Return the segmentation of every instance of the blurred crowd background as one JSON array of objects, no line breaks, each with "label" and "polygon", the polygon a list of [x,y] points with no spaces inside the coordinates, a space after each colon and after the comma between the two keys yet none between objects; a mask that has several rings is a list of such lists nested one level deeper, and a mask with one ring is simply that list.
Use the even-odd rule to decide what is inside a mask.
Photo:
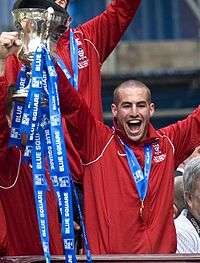
[{"label": "blurred crowd background", "polygon": [[[194,109],[193,108],[199,104],[200,94],[200,0],[142,0],[141,6],[134,21],[128,29],[123,39],[105,64],[102,70],[103,84],[103,96],[104,116],[107,123],[111,124],[111,118],[109,106],[113,89],[121,82],[127,79],[138,79],[145,82],[151,88],[153,95],[153,99],[158,107],[153,122],[156,127],[161,127],[182,118]],[[71,0],[69,11],[73,18],[72,26],[77,26],[100,13],[110,1],[106,0]],[[0,0],[0,31],[13,29],[12,16],[11,11],[14,0]]]}]

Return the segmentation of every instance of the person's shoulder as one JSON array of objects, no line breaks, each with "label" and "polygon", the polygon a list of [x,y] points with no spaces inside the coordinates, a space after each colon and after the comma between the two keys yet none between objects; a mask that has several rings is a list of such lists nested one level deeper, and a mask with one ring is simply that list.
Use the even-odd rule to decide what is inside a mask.
[{"label": "person's shoulder", "polygon": [[196,231],[196,230],[190,221],[187,217],[187,209],[184,209],[181,213],[174,221],[176,230],[177,238],[177,239],[182,240],[187,240],[185,241],[186,243],[189,239],[192,243],[200,242],[200,239]]},{"label": "person's shoulder", "polygon": [[176,223],[183,221],[188,221],[187,216],[187,209],[183,209],[180,214],[174,221]]},{"label": "person's shoulder", "polygon": [[[192,224],[187,218],[187,209],[184,209],[181,213],[175,220],[175,224],[177,239],[177,249],[179,252],[180,253],[185,253],[183,252],[190,253],[195,253],[200,252],[200,239],[196,231],[196,230]],[[183,248],[184,246],[184,250]]]},{"label": "person's shoulder", "polygon": [[177,229],[176,227],[177,243],[177,253],[200,253],[200,239],[195,229],[184,227],[186,228]]},{"label": "person's shoulder", "polygon": [[177,231],[182,231],[180,230],[188,231],[189,229],[189,232],[192,227],[193,229],[193,227],[191,223],[187,218],[186,215],[187,217],[187,211],[185,208],[178,217],[174,220],[175,226]]}]

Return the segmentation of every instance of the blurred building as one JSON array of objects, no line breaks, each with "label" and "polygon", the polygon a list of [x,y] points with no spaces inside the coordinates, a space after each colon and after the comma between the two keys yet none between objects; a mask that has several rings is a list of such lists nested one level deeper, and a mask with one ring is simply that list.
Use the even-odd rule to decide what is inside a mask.
[{"label": "blurred building", "polygon": [[[190,112],[192,108],[199,104],[200,93],[199,82],[200,58],[200,0],[143,0],[136,17],[128,29],[123,39],[103,67],[103,98],[106,121],[110,122],[109,105],[111,101],[113,88],[125,79],[136,78],[146,82],[152,89],[154,101],[158,104],[158,109],[154,121],[157,126],[162,126],[181,118]],[[71,0],[70,9],[70,13],[73,18],[73,26],[76,26],[101,13],[110,1],[106,0]],[[0,0],[1,5],[0,14],[0,32],[11,25],[11,7],[14,1],[12,0]]]},{"label": "blurred building", "polygon": [[14,1],[15,0],[0,0],[0,32],[6,30],[10,30],[8,29],[13,28],[12,23],[12,17],[11,12]]},{"label": "blurred building", "polygon": [[[142,3],[135,20],[129,28],[123,40],[132,41],[132,40],[137,41],[162,40],[181,39],[187,39],[196,38],[198,33],[199,28],[199,24],[193,13],[185,0],[142,0]],[[106,4],[110,2],[109,0],[103,0],[99,1],[95,0],[71,0],[70,10],[73,15],[73,25],[76,26],[99,14],[99,13],[105,9]],[[193,1],[195,0],[188,0]]]}]

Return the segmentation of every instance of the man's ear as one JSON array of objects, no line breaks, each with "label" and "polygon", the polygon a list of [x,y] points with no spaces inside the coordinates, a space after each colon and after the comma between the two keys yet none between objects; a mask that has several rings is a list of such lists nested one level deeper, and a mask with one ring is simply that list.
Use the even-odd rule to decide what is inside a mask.
[{"label": "man's ear", "polygon": [[115,117],[117,116],[117,107],[114,103],[112,104],[111,105],[111,110],[114,118]]},{"label": "man's ear", "polygon": [[150,117],[152,117],[155,111],[155,104],[154,103],[150,103]]}]

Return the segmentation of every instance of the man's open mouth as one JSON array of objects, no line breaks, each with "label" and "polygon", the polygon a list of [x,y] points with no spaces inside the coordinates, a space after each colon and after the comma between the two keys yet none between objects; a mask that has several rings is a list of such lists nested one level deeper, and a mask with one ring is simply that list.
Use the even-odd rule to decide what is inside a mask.
[{"label": "man's open mouth", "polygon": [[127,124],[129,128],[132,132],[138,132],[140,129],[142,122],[141,120],[129,120],[127,123]]}]

